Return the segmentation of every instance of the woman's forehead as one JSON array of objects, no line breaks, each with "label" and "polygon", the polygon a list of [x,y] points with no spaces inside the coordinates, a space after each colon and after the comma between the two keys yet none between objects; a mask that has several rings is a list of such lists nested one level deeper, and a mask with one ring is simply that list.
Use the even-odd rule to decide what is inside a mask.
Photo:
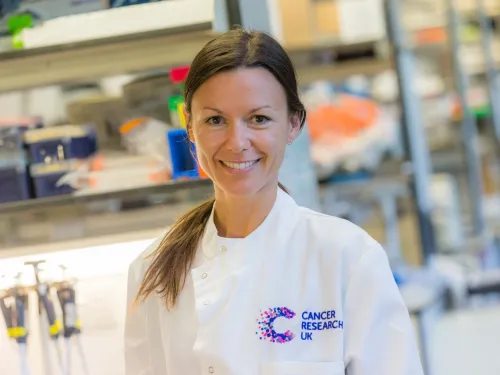
[{"label": "woman's forehead", "polygon": [[244,107],[247,109],[251,108],[266,107],[280,109],[287,104],[285,91],[279,82],[272,73],[263,68],[243,68],[240,69],[222,72],[211,77],[200,86],[193,96],[192,110],[200,110],[206,107],[216,108],[222,110],[236,106]]}]

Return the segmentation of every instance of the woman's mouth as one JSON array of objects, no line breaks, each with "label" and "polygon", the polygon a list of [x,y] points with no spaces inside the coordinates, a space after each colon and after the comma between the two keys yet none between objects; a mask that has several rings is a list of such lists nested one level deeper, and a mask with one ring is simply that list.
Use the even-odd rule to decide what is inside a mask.
[{"label": "woman's mouth", "polygon": [[232,173],[238,173],[247,172],[253,169],[253,167],[262,159],[257,159],[255,160],[238,162],[232,161],[221,161],[221,164],[228,170]]}]

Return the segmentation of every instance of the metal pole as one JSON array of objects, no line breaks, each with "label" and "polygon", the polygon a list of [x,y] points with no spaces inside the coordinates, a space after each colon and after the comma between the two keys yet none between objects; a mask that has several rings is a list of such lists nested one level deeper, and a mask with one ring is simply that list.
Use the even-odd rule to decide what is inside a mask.
[{"label": "metal pole", "polygon": [[493,43],[492,26],[488,19],[484,5],[484,0],[477,0],[477,10],[481,31],[481,41],[485,58],[488,87],[489,98],[492,117],[492,122],[498,148],[500,141],[500,82],[499,71],[494,58],[493,51]]},{"label": "metal pole", "polygon": [[240,8],[239,0],[225,0],[226,3],[227,15],[229,29],[235,25],[242,25],[241,9]]},{"label": "metal pole", "polygon": [[447,0],[447,8],[452,59],[457,92],[462,112],[461,129],[463,146],[465,150],[469,193],[472,216],[472,222],[475,236],[483,236],[485,229],[485,223],[483,209],[483,186],[482,182],[480,158],[478,147],[478,133],[475,118],[470,107],[468,97],[468,80],[464,72],[460,55],[460,46],[459,27],[460,23],[457,11],[455,7],[454,0]]},{"label": "metal pole", "polygon": [[402,117],[403,134],[407,156],[412,166],[410,179],[411,189],[416,205],[419,227],[419,232],[423,259],[426,264],[436,251],[436,243],[431,216],[433,205],[430,190],[431,173],[430,158],[425,128],[421,117],[420,100],[415,94],[416,90],[414,82],[415,73],[413,53],[405,43],[404,31],[400,21],[400,0],[384,0],[384,6],[389,38],[392,44],[396,71],[397,71]]}]

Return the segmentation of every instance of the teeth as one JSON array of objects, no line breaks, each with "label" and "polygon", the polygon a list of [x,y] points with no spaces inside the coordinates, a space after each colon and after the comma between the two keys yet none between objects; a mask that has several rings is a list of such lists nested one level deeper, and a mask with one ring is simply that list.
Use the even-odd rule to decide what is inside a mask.
[{"label": "teeth", "polygon": [[235,169],[239,170],[248,168],[253,165],[258,161],[256,160],[252,161],[250,161],[242,163],[227,162],[223,161],[223,164],[233,169]]}]

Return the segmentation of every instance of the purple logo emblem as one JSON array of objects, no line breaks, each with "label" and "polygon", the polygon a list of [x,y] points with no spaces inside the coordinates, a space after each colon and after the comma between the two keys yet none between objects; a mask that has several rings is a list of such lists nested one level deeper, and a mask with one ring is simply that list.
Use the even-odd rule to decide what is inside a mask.
[{"label": "purple logo emblem", "polygon": [[268,342],[283,344],[291,341],[294,339],[295,335],[289,330],[283,333],[279,333],[274,330],[274,323],[276,319],[281,318],[291,319],[297,316],[295,312],[285,307],[278,307],[274,308],[270,308],[267,310],[261,312],[260,317],[257,321],[258,325],[258,330],[255,334],[260,335],[260,340],[270,341]]}]

